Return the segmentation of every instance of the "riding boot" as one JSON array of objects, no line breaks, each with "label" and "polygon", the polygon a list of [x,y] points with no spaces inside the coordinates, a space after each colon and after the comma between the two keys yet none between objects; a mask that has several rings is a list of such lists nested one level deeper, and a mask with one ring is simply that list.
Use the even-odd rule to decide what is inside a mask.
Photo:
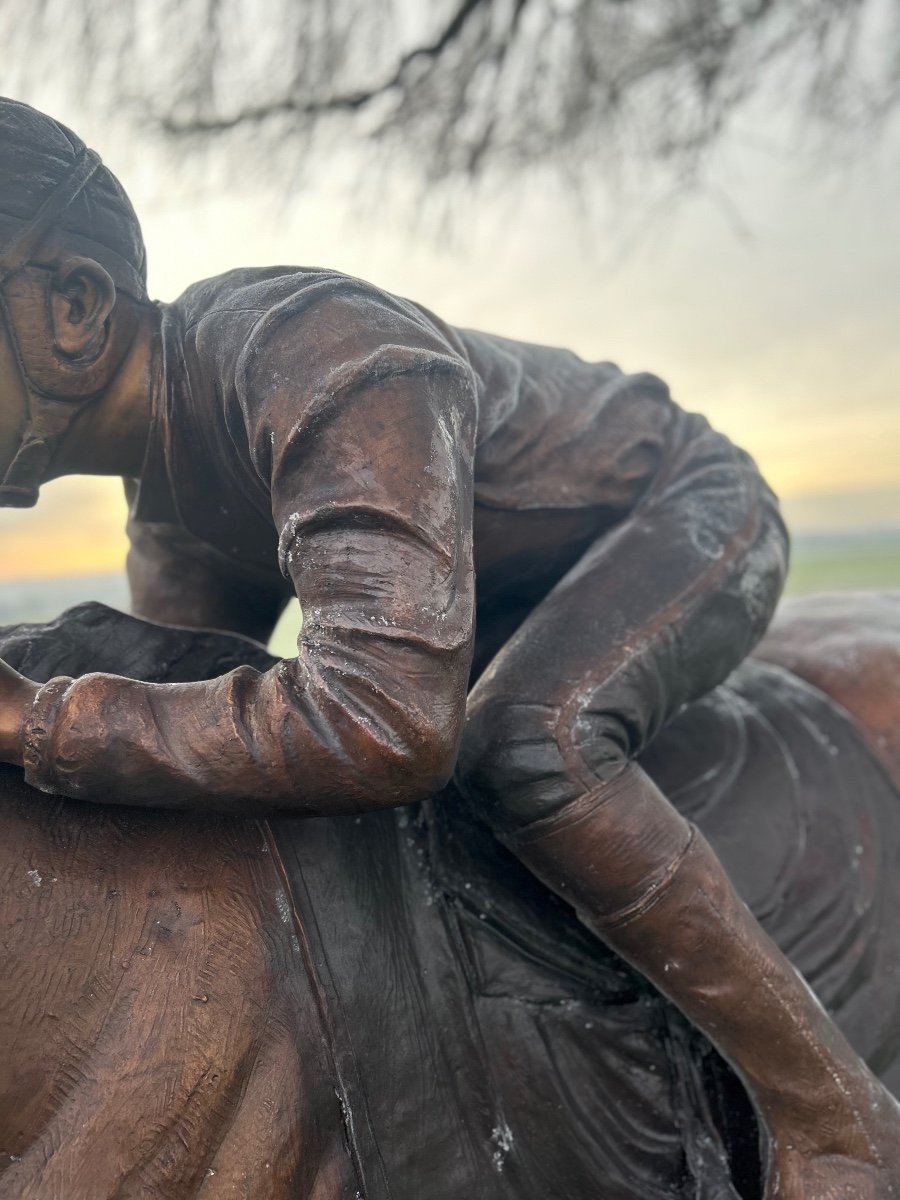
[{"label": "riding boot", "polygon": [[[768,937],[736,893],[718,859],[699,830],[679,815],[640,768],[632,764],[615,778],[549,816],[501,836],[534,873],[574,906],[582,921],[669,997],[711,1040],[741,1077],[763,1121],[770,1126],[784,1121],[792,1130],[810,1128],[818,1150],[833,1132],[836,1146],[846,1151],[848,1130],[854,1128],[860,1085],[868,1093],[870,1076],[803,980]],[[864,1132],[859,1127],[860,1155],[869,1149]]]}]

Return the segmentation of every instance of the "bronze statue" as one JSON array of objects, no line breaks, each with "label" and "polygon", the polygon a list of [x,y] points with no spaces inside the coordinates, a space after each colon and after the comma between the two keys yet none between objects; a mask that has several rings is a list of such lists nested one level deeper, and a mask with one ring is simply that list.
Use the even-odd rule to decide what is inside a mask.
[{"label": "bronze statue", "polygon": [[[40,803],[11,767],[0,775],[0,902],[4,971],[0,973],[0,1197],[4,1200],[125,1196],[327,1198],[526,1200],[747,1198],[762,1192],[755,1122],[744,1090],[709,1045],[654,988],[607,950],[501,846],[454,790],[411,808],[342,817],[264,822],[55,800]],[[900,1087],[900,927],[897,923],[900,756],[900,596],[793,603],[760,648],[768,663],[750,661],[667,726],[641,761],[685,816],[697,821],[769,933],[791,953],[846,1034],[894,1092]],[[222,635],[152,626],[96,606],[83,606],[51,625],[0,632],[0,654],[36,679],[97,670],[180,683],[215,676],[237,664],[273,665],[259,646]],[[826,690],[800,678],[818,672]]]},{"label": "bronze statue", "polygon": [[[140,228],[120,185],[73,133],[21,104],[0,106],[1,501],[31,505],[42,481],[67,472],[121,473],[131,498],[129,574],[136,613],[157,622],[264,637],[293,593],[305,612],[296,660],[243,665],[160,686],[96,661],[44,671],[4,667],[0,679],[0,758],[24,767],[26,783],[54,797],[192,811],[191,839],[235,838],[236,821],[270,819],[294,944],[264,952],[307,968],[301,1029],[321,1034],[308,1098],[300,1062],[272,1056],[280,1082],[263,1096],[283,1196],[438,1195],[436,1145],[421,1162],[413,1136],[430,1101],[450,1123],[454,1102],[468,1117],[447,1130],[448,1196],[503,1195],[479,1174],[487,1137],[497,1177],[518,1197],[538,1169],[503,1112],[518,1111],[531,1133],[570,1148],[576,1114],[520,1093],[534,1082],[512,1068],[489,1096],[479,1019],[466,1020],[466,994],[436,960],[426,989],[410,993],[411,1016],[365,1015],[342,991],[373,983],[406,994],[391,970],[378,977],[373,961],[384,953],[405,979],[404,955],[390,956],[391,923],[426,919],[398,901],[378,927],[378,888],[408,888],[411,861],[395,852],[398,807],[423,804],[429,816],[409,840],[422,854],[478,856],[484,836],[523,896],[543,882],[522,936],[556,895],[581,918],[571,935],[590,964],[610,961],[598,938],[670,999],[733,1067],[764,1130],[766,1197],[900,1196],[900,1110],[743,903],[690,808],[671,804],[672,782],[647,766],[689,707],[727,677],[764,634],[785,576],[786,538],[774,500],[750,460],[700,419],[677,408],[659,379],[448,326],[420,307],[333,272],[287,268],[237,271],[197,285],[171,306],[148,302]],[[357,888],[355,943],[340,952],[350,980],[335,980],[328,938],[348,937],[348,923],[327,931],[306,903],[308,874],[330,860],[315,832],[349,814],[384,852],[356,839],[320,885]],[[641,1084],[627,1131],[647,1150],[677,1143],[686,1195],[730,1196],[726,1162],[747,1148],[714,1149],[707,1120],[694,1140],[639,1123],[655,1109]],[[610,1147],[595,1168],[546,1183],[541,1195],[673,1195],[671,1166],[617,1181]],[[171,1183],[169,1141],[148,1135],[118,1192],[80,1194],[216,1195],[216,1183]],[[834,905],[807,901],[847,849],[825,841],[801,893],[825,930]],[[850,762],[886,814],[895,792],[857,736]],[[835,743],[825,734],[804,745],[803,768],[824,796]],[[17,819],[41,805],[44,823],[86,810],[22,792],[13,798]],[[416,1054],[442,1064],[429,1089],[397,1087]],[[194,1125],[189,1104],[175,1142],[213,1145],[222,1124]],[[782,830],[755,829],[769,856],[747,884],[763,883]],[[344,1123],[327,1122],[314,1098],[337,1086]],[[857,990],[880,962],[875,945],[841,987]],[[709,1099],[695,1072],[683,1078],[684,1111]],[[623,1113],[634,1078],[623,1070],[606,1084]],[[235,1111],[249,1075],[240,1071],[215,1120]],[[559,1089],[584,1088],[587,1080],[561,1056]],[[289,1094],[312,1124],[277,1125]],[[233,860],[252,873],[262,845],[245,840]],[[262,934],[272,894],[240,917]],[[292,1003],[278,996],[264,1010],[281,1032]],[[76,1090],[67,1065],[49,1090],[55,1102]],[[657,996],[613,958],[633,997]],[[533,1029],[508,1044],[527,1057],[543,1035]],[[666,1005],[668,1038],[693,1036]],[[240,995],[241,954],[221,959]],[[743,797],[745,814],[770,786],[762,777]],[[392,1161],[384,1160],[384,1120],[395,1121]],[[454,1020],[467,1026],[459,1040],[438,1036]],[[377,1114],[371,1096],[379,1090],[393,1105]],[[804,965],[800,938],[781,943]],[[319,1147],[304,1159],[298,1129]],[[396,1077],[383,1047],[396,1039]],[[843,964],[841,943],[822,962]]]}]

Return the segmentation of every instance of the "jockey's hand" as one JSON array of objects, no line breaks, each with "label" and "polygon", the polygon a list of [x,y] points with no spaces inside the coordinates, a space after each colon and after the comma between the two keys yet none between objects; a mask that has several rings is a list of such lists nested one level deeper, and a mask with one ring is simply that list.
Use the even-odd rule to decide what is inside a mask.
[{"label": "jockey's hand", "polygon": [[900,1200],[900,1106],[880,1083],[864,1069],[856,1080],[841,1080],[841,1100],[829,1115],[810,1128],[804,1119],[791,1128],[790,1118],[776,1130],[769,1121],[769,1130],[765,1200]]},{"label": "jockey's hand", "polygon": [[40,685],[24,677],[4,662],[0,661],[0,761],[22,766],[22,729]]}]

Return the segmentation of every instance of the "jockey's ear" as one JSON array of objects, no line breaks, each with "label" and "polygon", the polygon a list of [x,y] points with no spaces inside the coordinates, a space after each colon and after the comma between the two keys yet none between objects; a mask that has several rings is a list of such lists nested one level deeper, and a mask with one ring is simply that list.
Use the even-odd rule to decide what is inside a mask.
[{"label": "jockey's ear", "polygon": [[88,363],[95,359],[103,350],[107,334],[108,321],[116,303],[116,287],[109,273],[95,260],[84,257],[68,257],[59,262],[50,291],[50,309],[55,349],[59,355],[74,362]]}]

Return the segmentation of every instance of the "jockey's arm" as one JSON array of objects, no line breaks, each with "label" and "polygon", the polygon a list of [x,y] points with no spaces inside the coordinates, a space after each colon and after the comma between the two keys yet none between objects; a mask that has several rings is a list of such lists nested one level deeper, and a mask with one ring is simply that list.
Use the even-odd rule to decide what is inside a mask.
[{"label": "jockey's arm", "polygon": [[[433,336],[414,327],[404,345],[393,345],[379,328],[357,332],[352,357],[330,375],[298,389],[290,360],[298,340],[294,329],[279,330],[253,359],[262,365],[247,386],[253,401],[246,432],[255,467],[270,483],[281,570],[292,583],[305,615],[296,656],[262,673],[247,667],[208,682],[156,686],[101,673],[52,680],[38,690],[26,716],[19,753],[29,781],[43,791],[123,804],[195,808],[256,815],[321,815],[408,803],[440,789],[453,771],[462,725],[473,638],[472,487],[475,399],[471,369]],[[350,324],[345,312],[322,317],[339,329]]]}]

